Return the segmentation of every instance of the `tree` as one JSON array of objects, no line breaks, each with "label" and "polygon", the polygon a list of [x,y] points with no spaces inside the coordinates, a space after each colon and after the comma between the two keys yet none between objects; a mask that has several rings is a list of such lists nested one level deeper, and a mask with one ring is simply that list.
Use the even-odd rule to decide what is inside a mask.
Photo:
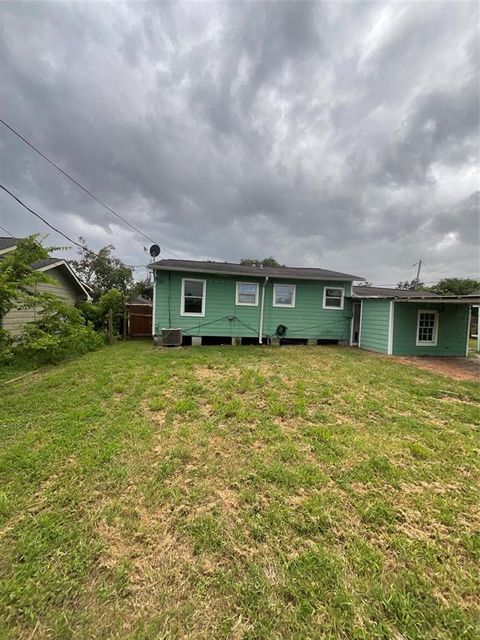
[{"label": "tree", "polygon": [[371,287],[373,286],[371,281],[364,281],[357,285],[355,286],[359,287]]},{"label": "tree", "polygon": [[240,264],[245,265],[252,266],[275,267],[285,267],[286,265],[281,264],[274,258],[271,256],[263,259],[245,258],[240,259]]},{"label": "tree", "polygon": [[128,299],[131,300],[138,296],[148,300],[153,300],[153,285],[151,279],[147,278],[135,282],[129,293]]},{"label": "tree", "polygon": [[416,279],[409,281],[398,282],[396,289],[411,290],[419,290],[424,289],[424,284],[423,282]]},{"label": "tree", "polygon": [[440,295],[467,295],[479,290],[480,288],[480,280],[478,280],[467,278],[459,278],[452,277],[448,278],[444,278],[430,288],[431,291]]},{"label": "tree", "polygon": [[80,238],[82,247],[79,251],[80,256],[79,260],[72,261],[72,265],[81,279],[92,289],[92,297],[95,302],[99,300],[101,295],[112,289],[116,289],[126,295],[133,284],[133,271],[118,258],[112,255],[115,249],[114,245],[107,245],[101,249],[95,254],[89,250],[84,239]]}]

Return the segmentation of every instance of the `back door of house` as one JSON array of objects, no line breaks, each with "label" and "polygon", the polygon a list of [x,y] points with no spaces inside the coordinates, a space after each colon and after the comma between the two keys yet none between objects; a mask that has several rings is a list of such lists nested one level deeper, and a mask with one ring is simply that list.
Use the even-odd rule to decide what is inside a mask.
[{"label": "back door of house", "polygon": [[352,345],[358,345],[360,325],[360,321],[361,303],[359,302],[354,302],[353,305],[352,329]]}]

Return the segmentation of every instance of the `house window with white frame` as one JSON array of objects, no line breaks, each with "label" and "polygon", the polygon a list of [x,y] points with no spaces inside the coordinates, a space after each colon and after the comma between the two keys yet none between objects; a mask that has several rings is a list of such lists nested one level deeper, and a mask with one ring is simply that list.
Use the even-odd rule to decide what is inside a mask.
[{"label": "house window with white frame", "polygon": [[182,316],[205,316],[205,302],[206,280],[196,279],[188,279],[184,278],[182,281],[182,293],[181,298],[182,302],[181,311]]},{"label": "house window with white frame", "polygon": [[416,346],[436,346],[438,333],[438,311],[423,310],[419,310],[417,316],[417,333]]},{"label": "house window with white frame", "polygon": [[236,305],[254,306],[258,306],[258,297],[259,287],[258,283],[238,282],[236,284]]},{"label": "house window with white frame", "polygon": [[343,309],[344,305],[344,287],[324,287],[323,294],[323,308],[328,309]]},{"label": "house window with white frame", "polygon": [[296,286],[291,284],[274,284],[273,291],[273,307],[295,307]]}]

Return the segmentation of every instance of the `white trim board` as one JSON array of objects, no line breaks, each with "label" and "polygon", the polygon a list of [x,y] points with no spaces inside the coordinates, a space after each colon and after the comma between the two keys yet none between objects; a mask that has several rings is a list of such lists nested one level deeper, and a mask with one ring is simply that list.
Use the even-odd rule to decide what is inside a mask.
[{"label": "white trim board", "polygon": [[[469,353],[469,343],[471,324],[472,310],[472,306],[470,306],[468,312],[467,330],[466,341],[466,346],[465,357],[468,357]],[[480,332],[477,324],[477,342],[478,340],[478,335]]]},{"label": "white trim board", "polygon": [[393,342],[394,320],[394,301],[392,299],[389,306],[389,319],[388,336],[387,351],[387,355],[392,355],[393,351]]},{"label": "white trim board", "polygon": [[13,246],[8,247],[0,250],[0,255],[2,255],[10,252],[16,249],[17,245],[13,245]]},{"label": "white trim board", "polygon": [[363,300],[360,300],[360,315],[359,328],[358,347],[359,349],[361,346],[362,324],[363,322]]}]

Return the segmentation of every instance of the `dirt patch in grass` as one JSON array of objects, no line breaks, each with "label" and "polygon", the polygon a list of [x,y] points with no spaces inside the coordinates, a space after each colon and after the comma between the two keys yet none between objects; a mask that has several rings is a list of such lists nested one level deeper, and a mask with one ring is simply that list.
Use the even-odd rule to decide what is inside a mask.
[{"label": "dirt patch in grass", "polygon": [[230,377],[238,377],[242,371],[239,368],[231,366],[232,367],[216,367],[205,365],[207,366],[198,366],[194,368],[194,374],[197,379],[201,381],[224,380]]},{"label": "dirt patch in grass", "polygon": [[471,358],[457,357],[440,357],[428,356],[420,357],[394,356],[393,359],[413,365],[426,370],[444,375],[456,380],[471,380],[480,382],[480,358],[475,357]]}]

